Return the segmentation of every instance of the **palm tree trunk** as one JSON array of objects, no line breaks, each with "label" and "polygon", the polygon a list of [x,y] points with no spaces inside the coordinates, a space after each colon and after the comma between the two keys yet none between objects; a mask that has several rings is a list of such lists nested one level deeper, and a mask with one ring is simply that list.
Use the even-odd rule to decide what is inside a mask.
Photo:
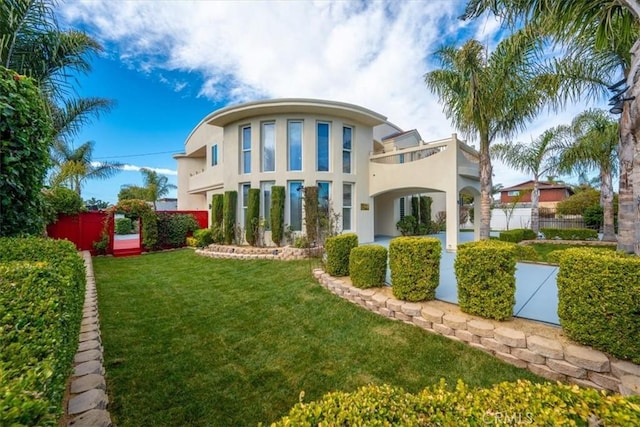
[{"label": "palm tree trunk", "polygon": [[637,217],[636,208],[634,202],[634,174],[633,165],[634,150],[636,150],[636,139],[632,127],[630,113],[629,103],[625,103],[620,121],[620,148],[619,155],[620,165],[619,188],[618,231],[618,243],[617,248],[628,253],[633,253],[635,244],[635,230]]},{"label": "palm tree trunk", "polygon": [[492,168],[489,153],[489,144],[488,139],[480,142],[479,164],[480,172],[481,213],[481,217],[479,233],[480,240],[489,239],[490,232],[491,210],[492,188]]},{"label": "palm tree trunk", "polygon": [[537,235],[539,232],[539,185],[538,176],[534,177],[532,194],[531,195],[531,228]]},{"label": "palm tree trunk", "polygon": [[613,193],[612,177],[610,171],[603,171],[601,174],[601,191],[602,205],[604,213],[603,224],[603,241],[616,241],[614,222]]},{"label": "palm tree trunk", "polygon": [[[620,124],[621,139],[620,154],[621,165],[620,182],[620,209],[623,209],[622,197],[623,173],[626,173],[625,180],[624,230],[625,238],[625,246],[620,249],[640,255],[640,222],[639,207],[636,201],[640,201],[640,99],[640,39],[632,46],[630,71],[626,81],[631,88],[627,95],[636,99],[629,102],[624,102],[623,111]],[[622,219],[621,210],[619,210],[619,225],[620,235],[622,235]],[[623,164],[623,152],[625,157]]]}]

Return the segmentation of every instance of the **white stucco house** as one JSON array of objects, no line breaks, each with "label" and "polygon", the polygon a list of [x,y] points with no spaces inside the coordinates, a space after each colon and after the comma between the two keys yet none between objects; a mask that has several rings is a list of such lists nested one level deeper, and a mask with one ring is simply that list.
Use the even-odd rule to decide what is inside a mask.
[{"label": "white stucco house", "polygon": [[306,186],[318,186],[321,200],[330,201],[334,211],[340,214],[341,230],[358,233],[360,243],[372,242],[377,235],[400,235],[395,225],[405,213],[410,214],[410,196],[427,195],[433,198],[432,217],[440,211],[447,211],[445,250],[454,251],[457,245],[459,193],[479,194],[478,153],[454,134],[447,138],[426,143],[416,130],[404,131],[391,123],[381,114],[356,105],[328,100],[287,98],[259,101],[230,106],[214,111],[202,119],[185,140],[185,152],[176,155],[178,175],[178,210],[208,210],[212,194],[233,190],[238,192],[238,223],[242,224],[248,188],[259,188],[261,192],[261,216],[268,217],[271,187],[275,184],[286,188],[285,222],[295,230],[304,230],[301,198],[301,190]]}]

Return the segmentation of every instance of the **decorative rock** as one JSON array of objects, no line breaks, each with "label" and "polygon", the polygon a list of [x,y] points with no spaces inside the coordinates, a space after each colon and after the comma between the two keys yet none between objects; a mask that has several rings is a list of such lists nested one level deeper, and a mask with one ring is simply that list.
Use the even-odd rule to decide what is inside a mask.
[{"label": "decorative rock", "polygon": [[531,363],[527,365],[529,370],[535,374],[552,381],[566,381],[566,376],[562,374],[552,370],[548,366],[544,365],[532,364]]},{"label": "decorative rock", "polygon": [[581,379],[572,377],[568,377],[568,381],[571,383],[578,385],[579,387],[588,388],[592,388],[600,390],[604,388],[591,381],[585,379]]},{"label": "decorative rock", "polygon": [[103,361],[103,356],[101,351],[97,349],[94,349],[76,353],[74,359],[74,363],[81,363],[93,360]]},{"label": "decorative rock", "polygon": [[80,415],[68,422],[67,427],[111,427],[112,423],[109,414],[106,410],[94,409],[84,413]]},{"label": "decorative rock", "polygon": [[497,352],[496,351],[495,356],[505,362],[514,366],[525,369],[527,368],[527,362],[524,361],[507,353]]},{"label": "decorative rock", "polygon": [[385,307],[386,309],[386,303],[389,298],[385,295],[381,293],[376,293],[372,298],[372,300],[376,306],[381,307]]},{"label": "decorative rock", "polygon": [[401,309],[402,312],[409,316],[421,316],[422,305],[421,304],[413,303],[409,303],[411,302],[402,304]]},{"label": "decorative rock", "polygon": [[610,366],[609,360],[605,354],[599,351],[584,347],[571,345],[565,349],[565,360],[566,360],[575,365],[592,371],[601,372],[605,372],[609,370]]},{"label": "decorative rock", "polygon": [[454,335],[462,341],[467,342],[472,342],[474,337],[474,335],[470,332],[465,330],[461,330],[457,330],[456,329]]},{"label": "decorative rock", "polygon": [[477,320],[472,320],[467,323],[467,330],[476,335],[483,337],[493,338],[494,332],[494,327],[491,323],[483,321]]},{"label": "decorative rock", "polygon": [[433,323],[433,330],[438,333],[442,335],[451,336],[454,334],[454,330],[451,328],[442,324],[438,323]]},{"label": "decorative rock", "polygon": [[564,355],[562,346],[559,342],[545,338],[536,335],[532,335],[527,338],[527,348],[535,353],[539,354],[545,357],[552,359],[563,359]]},{"label": "decorative rock", "polygon": [[94,374],[89,374],[77,378],[71,381],[70,390],[71,394],[78,394],[86,391],[92,389],[99,389],[106,390],[106,383],[104,378],[102,375]]},{"label": "decorative rock", "polygon": [[574,378],[578,378],[582,379],[587,378],[587,371],[584,369],[576,366],[564,360],[548,359],[546,364],[553,370]]},{"label": "decorative rock", "polygon": [[94,317],[88,317],[83,319],[81,325],[82,326],[94,324],[98,324],[98,320],[97,316],[92,316]]},{"label": "decorative rock", "polygon": [[621,381],[617,378],[608,375],[590,371],[588,375],[589,380],[598,385],[609,390],[615,391],[619,391],[619,386]]},{"label": "decorative rock", "polygon": [[527,349],[519,348],[511,348],[511,354],[516,357],[530,363],[539,364],[545,364],[545,357],[531,351]]},{"label": "decorative rock", "polygon": [[526,348],[526,337],[524,333],[520,331],[509,328],[499,327],[494,330],[494,339],[500,343],[511,347]]},{"label": "decorative rock", "polygon": [[393,318],[394,313],[392,311],[385,307],[380,307],[379,309],[379,313],[384,316],[388,317]]},{"label": "decorative rock", "polygon": [[495,354],[494,353],[493,351],[487,348],[481,344],[473,342],[472,342],[468,344],[472,347],[482,351],[491,355]]},{"label": "decorative rock", "polygon": [[403,301],[398,300],[394,298],[389,298],[386,302],[386,307],[391,310],[395,312],[401,312],[402,310]]},{"label": "decorative rock", "polygon": [[108,401],[105,392],[100,389],[92,389],[75,396],[70,399],[68,405],[68,413],[71,415],[79,414],[94,409],[105,409]]},{"label": "decorative rock", "polygon": [[460,330],[467,330],[466,319],[464,317],[451,314],[445,314],[442,319],[443,324],[453,329]]},{"label": "decorative rock", "polygon": [[88,340],[90,341],[79,342],[78,352],[81,352],[93,349],[97,349],[101,348],[101,346],[100,341],[96,340]]},{"label": "decorative rock", "polygon": [[438,324],[442,323],[442,319],[444,315],[444,312],[436,308],[427,306],[428,307],[423,307],[421,311],[422,317],[434,324]]},{"label": "decorative rock", "polygon": [[376,293],[377,292],[373,289],[360,289],[358,292],[360,297],[367,301],[371,300],[372,298]]},{"label": "decorative rock", "polygon": [[632,375],[625,375],[620,378],[621,382],[619,388],[620,393],[624,396],[636,395],[640,395],[640,377]]},{"label": "decorative rock", "polygon": [[90,332],[80,333],[79,337],[79,341],[81,342],[93,340],[98,340],[100,339],[100,335],[99,331],[92,331]]},{"label": "decorative rock", "polygon": [[97,323],[90,323],[92,324],[81,325],[80,333],[85,333],[99,331],[99,328]]},{"label": "decorative rock", "polygon": [[613,375],[619,378],[625,375],[632,375],[640,377],[640,366],[627,361],[615,361],[611,363],[611,371]]},{"label": "decorative rock", "polygon": [[496,341],[495,339],[482,337],[479,342],[485,347],[493,351],[498,352],[505,353],[509,353],[510,349],[509,347]]},{"label": "decorative rock", "polygon": [[377,308],[373,301],[367,300],[369,301],[365,301],[365,306],[368,310],[373,311]]},{"label": "decorative rock", "polygon": [[103,375],[104,371],[102,365],[100,361],[94,361],[90,361],[78,364],[74,367],[73,376],[81,376],[89,374],[98,374]]},{"label": "decorative rock", "polygon": [[412,317],[407,315],[404,313],[400,311],[396,311],[394,314],[394,317],[399,320],[409,323],[411,323]]},{"label": "decorative rock", "polygon": [[432,329],[432,323],[420,316],[415,316],[412,320],[415,325],[421,328],[426,329]]}]

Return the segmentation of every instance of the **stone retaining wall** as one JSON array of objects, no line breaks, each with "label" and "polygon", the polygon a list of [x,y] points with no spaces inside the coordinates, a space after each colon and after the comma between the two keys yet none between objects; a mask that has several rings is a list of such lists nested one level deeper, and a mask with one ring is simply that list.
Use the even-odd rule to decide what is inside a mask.
[{"label": "stone retaining wall", "polygon": [[400,320],[457,341],[465,342],[472,347],[481,350],[515,366],[526,369],[549,380],[574,383],[580,386],[608,390],[625,395],[640,394],[640,366],[626,361],[622,361],[592,348],[576,344],[564,345],[559,341],[501,326],[496,327],[493,323],[444,312],[428,302],[416,303],[405,302],[391,297],[381,289],[359,289],[341,279],[330,276],[321,269],[316,269],[313,273],[315,278],[325,287],[335,294],[367,309],[393,319]]},{"label": "stone retaining wall", "polygon": [[66,411],[68,421],[67,426],[80,427],[110,427],[112,423],[107,408],[108,401],[106,390],[105,371],[103,365],[103,349],[100,336],[97,295],[91,255],[85,250],[82,254],[85,263],[87,283],[80,334],[79,347],[74,359],[74,367],[70,384],[70,394]]},{"label": "stone retaining wall", "polygon": [[233,246],[212,244],[205,248],[196,250],[196,254],[214,258],[254,259],[285,260],[298,260],[322,255],[323,247],[306,248],[282,247],[260,247],[238,246]]}]

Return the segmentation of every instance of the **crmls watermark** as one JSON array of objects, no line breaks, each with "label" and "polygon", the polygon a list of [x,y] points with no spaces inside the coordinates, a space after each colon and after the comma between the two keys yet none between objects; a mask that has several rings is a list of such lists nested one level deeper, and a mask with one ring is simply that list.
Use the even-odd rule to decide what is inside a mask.
[{"label": "crmls watermark", "polygon": [[524,413],[518,412],[497,412],[487,411],[483,416],[483,423],[486,425],[531,425],[534,423],[534,419],[533,414],[528,412]]}]

